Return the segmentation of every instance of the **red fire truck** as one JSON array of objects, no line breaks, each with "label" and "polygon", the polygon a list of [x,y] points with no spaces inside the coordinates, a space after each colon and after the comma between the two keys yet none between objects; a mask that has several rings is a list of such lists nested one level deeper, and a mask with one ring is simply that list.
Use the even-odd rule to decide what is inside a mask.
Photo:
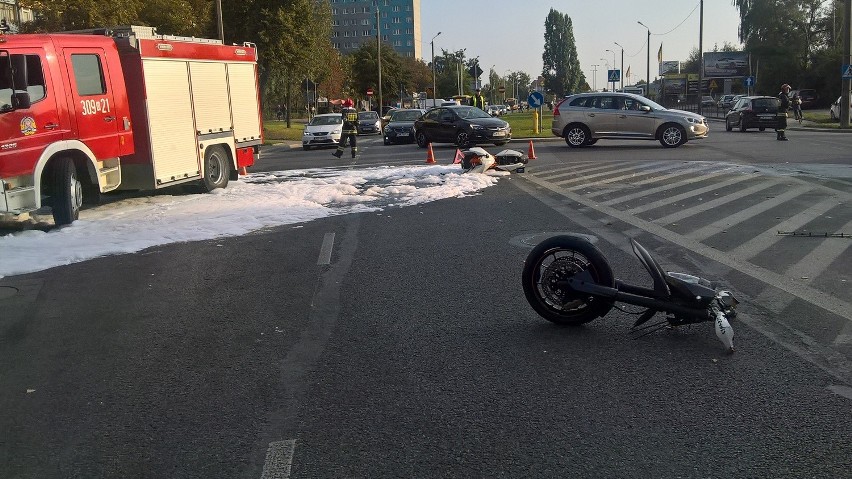
[{"label": "red fire truck", "polygon": [[256,50],[251,44],[227,46],[216,40],[158,35],[153,27],[128,26],[110,30],[54,34],[0,35],[0,218],[17,217],[50,205],[56,225],[65,225],[77,220],[82,203],[97,202],[101,193],[117,190],[151,190],[194,181],[208,191],[224,187],[258,159],[262,136]]}]

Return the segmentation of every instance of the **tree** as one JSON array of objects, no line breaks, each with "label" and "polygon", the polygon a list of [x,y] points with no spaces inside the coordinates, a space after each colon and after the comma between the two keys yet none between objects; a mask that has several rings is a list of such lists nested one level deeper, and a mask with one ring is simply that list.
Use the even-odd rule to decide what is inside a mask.
[{"label": "tree", "polygon": [[35,20],[22,26],[22,31],[35,32],[51,32],[111,27],[122,25],[143,25],[157,27],[159,33],[164,34],[191,36],[208,36],[212,33],[213,21],[212,3],[208,0],[114,0],[107,2],[96,0],[65,0],[61,1],[41,0],[20,0],[21,7],[32,9],[36,14]]},{"label": "tree", "polygon": [[543,64],[543,75],[546,89],[561,95],[577,91],[585,81],[585,77],[580,67],[573,31],[572,18],[551,9],[545,21]]},{"label": "tree", "polygon": [[411,92],[421,92],[425,91],[427,87],[431,88],[432,84],[432,76],[431,69],[424,61],[411,57],[401,57],[402,76],[405,80],[404,81],[406,91]]},{"label": "tree", "polygon": [[[378,49],[375,42],[365,42],[352,55],[352,86],[353,90],[349,92],[352,97],[363,97],[368,88],[373,88],[378,96]],[[404,78],[402,74],[401,57],[390,45],[386,44],[381,49],[382,85],[383,97],[386,91],[389,97],[395,96],[399,91]]]},{"label": "tree", "polygon": [[283,94],[287,107],[287,124],[290,128],[290,114],[294,105],[293,90],[299,91],[299,86],[304,79],[321,77],[328,72],[332,59],[328,57],[331,32],[331,10],[328,2],[323,0],[247,0],[243,2],[223,2],[223,17],[240,19],[240,21],[225,22],[225,36],[228,43],[251,42],[257,44],[259,53],[260,86],[265,107],[271,108],[273,104],[267,97],[267,89],[271,88]]}]

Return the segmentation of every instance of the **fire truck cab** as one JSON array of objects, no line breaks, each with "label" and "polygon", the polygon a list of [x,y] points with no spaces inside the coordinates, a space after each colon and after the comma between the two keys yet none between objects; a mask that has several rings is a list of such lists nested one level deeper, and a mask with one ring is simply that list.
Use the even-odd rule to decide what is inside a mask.
[{"label": "fire truck cab", "polygon": [[83,202],[97,202],[101,193],[117,190],[151,190],[194,181],[208,191],[224,187],[259,157],[262,133],[255,48],[249,44],[227,46],[216,40],[157,35],[154,28],[133,26],[101,31],[57,34],[0,35],[0,217],[19,216],[50,205],[56,225],[68,224],[77,219]]}]

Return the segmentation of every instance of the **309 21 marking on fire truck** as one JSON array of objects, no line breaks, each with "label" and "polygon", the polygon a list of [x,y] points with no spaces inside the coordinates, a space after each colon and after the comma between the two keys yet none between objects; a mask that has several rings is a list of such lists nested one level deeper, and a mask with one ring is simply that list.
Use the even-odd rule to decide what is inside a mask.
[{"label": "309 21 marking on fire truck", "polygon": [[99,113],[107,113],[111,111],[110,108],[109,100],[105,98],[97,100],[87,99],[89,100],[81,100],[80,102],[82,106],[82,115],[91,115]]}]

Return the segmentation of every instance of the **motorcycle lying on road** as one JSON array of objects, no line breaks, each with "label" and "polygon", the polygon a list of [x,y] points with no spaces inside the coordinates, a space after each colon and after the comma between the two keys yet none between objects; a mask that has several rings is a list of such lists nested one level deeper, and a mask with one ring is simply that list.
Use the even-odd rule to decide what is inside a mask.
[{"label": "motorcycle lying on road", "polygon": [[[630,242],[634,253],[653,279],[653,289],[627,283],[614,278],[609,264],[601,251],[583,236],[561,235],[546,239],[533,248],[526,259],[522,274],[523,289],[527,301],[539,315],[551,322],[567,325],[579,325],[604,316],[619,302],[648,308],[638,317],[631,330],[637,338],[664,328],[713,321],[718,338],[729,352],[733,352],[733,331],[728,320],[736,316],[735,308],[738,302],[729,291],[716,289],[708,280],[684,273],[665,272],[645,248],[631,237]],[[643,325],[659,312],[666,313],[666,318],[656,323]]]},{"label": "motorcycle lying on road", "polygon": [[525,171],[525,166],[529,160],[524,154],[515,150],[507,149],[503,150],[495,155],[492,155],[480,147],[474,147],[469,149],[457,152],[454,163],[460,163],[464,172],[483,173],[488,170],[492,169],[511,172],[522,173]]}]

